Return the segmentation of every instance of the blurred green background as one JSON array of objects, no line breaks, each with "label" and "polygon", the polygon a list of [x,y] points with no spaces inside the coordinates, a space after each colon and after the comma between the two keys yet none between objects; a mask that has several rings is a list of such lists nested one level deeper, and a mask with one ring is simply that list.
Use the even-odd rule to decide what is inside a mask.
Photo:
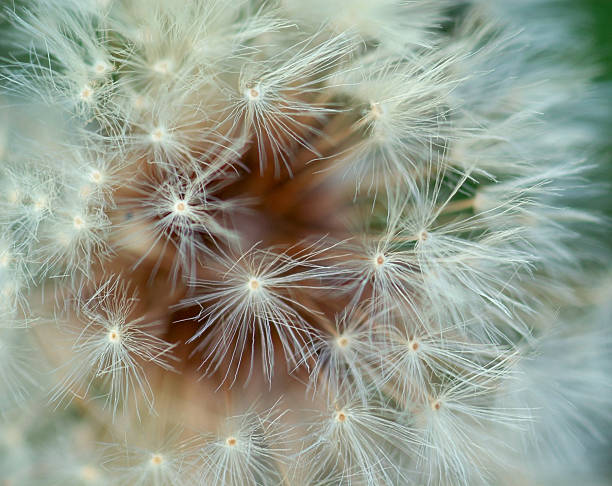
[{"label": "blurred green background", "polygon": [[[607,108],[607,115],[603,132],[607,134],[602,159],[606,162],[602,169],[602,175],[605,180],[612,184],[612,0],[575,0],[572,8],[587,10],[589,14],[585,17],[584,24],[580,28],[580,34],[589,39],[591,43],[590,50],[592,59],[599,64],[601,72],[598,78],[599,81],[608,85],[606,90],[607,96],[604,101]],[[606,187],[604,202],[607,215],[612,218],[612,190]],[[610,238],[609,246],[612,246],[612,231],[608,228]]]},{"label": "blurred green background", "polygon": [[584,33],[592,38],[596,58],[601,62],[604,69],[602,80],[612,80],[612,0],[577,0],[573,3],[576,9],[588,9],[590,14],[587,21],[591,25],[586,25]]}]

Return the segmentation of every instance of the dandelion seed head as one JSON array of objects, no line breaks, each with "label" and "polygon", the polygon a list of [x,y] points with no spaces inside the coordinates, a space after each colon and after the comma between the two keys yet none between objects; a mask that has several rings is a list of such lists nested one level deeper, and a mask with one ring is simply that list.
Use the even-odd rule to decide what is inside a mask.
[{"label": "dandelion seed head", "polygon": [[[588,390],[606,388],[610,374],[587,342],[580,354],[585,308],[598,306],[610,293],[591,289],[593,261],[604,262],[605,249],[586,240],[602,226],[592,210],[589,172],[578,160],[597,135],[588,120],[604,110],[579,96],[592,93],[589,69],[568,69],[547,51],[558,44],[542,22],[533,37],[513,24],[518,11],[539,19],[553,1],[466,0],[456,9],[452,2],[428,0],[195,1],[32,0],[13,4],[5,16],[12,25],[10,59],[1,70],[9,104],[0,108],[0,389],[21,391],[28,379],[22,370],[43,370],[45,363],[22,363],[4,331],[25,328],[34,332],[42,351],[22,354],[49,358],[55,380],[44,381],[50,404],[68,406],[78,399],[78,412],[61,417],[83,423],[69,442],[97,444],[125,427],[125,452],[107,463],[85,450],[71,461],[59,459],[61,483],[69,476],[89,483],[151,485],[406,484],[444,485],[504,484],[512,480],[511,469],[520,468],[526,483],[543,484],[527,474],[523,458],[557,443],[569,457],[584,435],[595,436],[611,401]],[[264,384],[290,401],[286,409],[302,407],[304,384],[318,409],[311,423],[304,413],[257,412],[255,405],[213,431],[223,410],[243,410]],[[193,440],[142,444],[143,431],[166,431],[166,418],[203,431]],[[557,316],[572,316],[571,333],[554,349],[527,361],[535,342],[545,342]],[[20,440],[37,475],[48,457],[37,429]],[[149,374],[173,371],[179,356],[188,372],[176,379]],[[42,314],[57,321],[56,328],[28,325]],[[46,334],[67,343],[47,352]],[[196,370],[206,388],[187,389]],[[223,399],[206,400],[214,389],[223,390]],[[125,279],[106,273],[127,266]],[[5,393],[0,393],[0,419],[5,414]],[[52,413],[32,425],[46,427]],[[532,434],[522,424],[539,421]],[[28,111],[23,123],[12,111]],[[160,335],[181,338],[172,344]]]}]

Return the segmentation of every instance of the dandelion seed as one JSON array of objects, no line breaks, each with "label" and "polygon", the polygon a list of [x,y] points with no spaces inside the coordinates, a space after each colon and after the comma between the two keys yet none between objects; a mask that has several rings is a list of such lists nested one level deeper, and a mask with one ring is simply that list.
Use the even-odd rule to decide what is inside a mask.
[{"label": "dandelion seed", "polygon": [[529,411],[520,408],[496,407],[497,393],[502,393],[498,387],[504,375],[510,372],[510,359],[503,359],[491,367],[498,374],[487,376],[487,371],[479,371],[461,381],[447,387],[435,387],[434,395],[417,411],[414,418],[420,443],[417,467],[425,480],[438,482],[449,481],[455,484],[473,484],[473,481],[486,479],[487,474],[485,465],[487,456],[494,460],[499,451],[490,446],[486,449],[480,430],[485,422],[507,431],[524,428],[530,419]]},{"label": "dandelion seed", "polygon": [[109,331],[108,338],[110,342],[119,344],[121,338],[119,332],[117,331],[119,330],[113,329]]},{"label": "dandelion seed", "polygon": [[39,196],[34,199],[33,203],[33,207],[34,209],[37,213],[41,213],[42,212],[48,208],[48,201],[46,197],[44,196]]},{"label": "dandelion seed", "polygon": [[89,299],[83,302],[80,310],[87,321],[84,329],[76,332],[75,341],[72,345],[73,358],[58,368],[57,372],[63,375],[51,392],[49,399],[59,405],[69,403],[81,392],[86,396],[96,380],[108,387],[105,397],[105,404],[111,409],[113,416],[122,408],[125,412],[128,401],[144,401],[149,408],[153,409],[153,393],[144,371],[143,362],[149,362],[168,370],[172,369],[172,358],[171,351],[174,347],[147,331],[157,323],[145,323],[142,317],[130,321],[130,316],[136,305],[135,297],[129,295],[127,286],[118,277],[111,277],[99,287]]},{"label": "dandelion seed", "polygon": [[142,110],[148,107],[149,103],[149,102],[145,96],[141,95],[134,95],[131,100],[131,105],[138,111]]},{"label": "dandelion seed", "polygon": [[374,257],[374,261],[375,265],[380,266],[384,265],[385,261],[385,257],[383,254],[379,254]]},{"label": "dandelion seed", "polygon": [[343,474],[349,474],[369,485],[379,484],[382,480],[383,484],[393,484],[394,474],[406,481],[407,477],[394,462],[390,453],[392,449],[413,453],[416,437],[409,428],[403,425],[393,411],[384,406],[372,402],[364,406],[350,404],[330,413],[327,418],[322,417],[310,426],[307,441],[308,445],[301,453],[308,468],[320,471],[339,469]]},{"label": "dandelion seed", "polygon": [[[195,275],[199,254],[211,252],[206,244],[218,245],[218,242],[234,241],[236,236],[233,230],[223,224],[228,212],[239,208],[228,201],[220,202],[214,192],[224,187],[225,181],[217,183],[213,181],[208,185],[192,180],[185,176],[178,174],[174,176],[169,175],[164,179],[154,178],[144,181],[133,189],[139,197],[130,198],[120,202],[121,209],[131,212],[132,218],[126,222],[119,233],[119,244],[124,247],[135,244],[142,245],[144,240],[148,245],[134,266],[139,266],[148,258],[154,259],[155,252],[160,252],[153,267],[152,277],[154,277],[164,256],[171,252],[175,252],[169,276],[174,283],[181,277],[188,279]],[[143,232],[136,236],[133,231],[135,226],[143,227]]]},{"label": "dandelion seed", "polygon": [[261,88],[257,87],[253,87],[251,88],[247,88],[245,91],[245,95],[249,101],[251,101],[255,102],[262,96],[263,96],[261,92]]},{"label": "dandelion seed", "polygon": [[199,305],[201,310],[197,318],[205,323],[191,340],[197,339],[210,330],[199,347],[205,351],[205,370],[209,373],[219,370],[224,356],[232,356],[230,366],[225,373],[224,379],[229,379],[233,367],[240,366],[242,350],[247,346],[247,341],[260,337],[262,352],[262,364],[266,378],[271,381],[274,356],[274,344],[273,335],[277,335],[288,363],[305,365],[310,355],[314,329],[301,314],[311,311],[295,297],[296,293],[318,288],[317,280],[330,274],[324,264],[324,250],[310,245],[291,258],[287,253],[277,254],[273,252],[254,248],[235,258],[230,255],[221,255],[218,259],[218,280],[204,280],[195,282],[194,288],[198,290],[200,295],[185,300],[183,305]]},{"label": "dandelion seed", "polygon": [[351,311],[345,310],[341,315],[337,316],[335,324],[330,324],[325,327],[330,329],[314,343],[313,350],[316,357],[314,366],[311,371],[309,385],[314,393],[319,392],[321,388],[327,392],[329,400],[343,393],[350,392],[366,403],[373,387],[380,382],[375,370],[376,366],[377,354],[372,345],[372,333],[373,321],[364,309],[358,308]]},{"label": "dandelion seed", "polygon": [[17,190],[13,190],[8,193],[7,199],[11,204],[15,204],[19,201],[20,197],[20,195],[18,191]]},{"label": "dandelion seed", "polygon": [[336,341],[339,347],[344,348],[348,347],[350,343],[350,341],[348,337],[342,335],[338,337]]},{"label": "dandelion seed", "polygon": [[8,249],[4,250],[0,254],[0,268],[7,268],[9,265],[12,259],[12,257]]},{"label": "dandelion seed", "polygon": [[123,485],[146,486],[163,486],[167,485],[186,486],[193,483],[197,467],[198,450],[202,445],[201,441],[196,437],[181,438],[184,432],[181,428],[173,428],[160,433],[152,434],[150,429],[154,427],[155,423],[145,423],[131,429],[133,438],[120,445],[109,444],[105,451],[105,469],[110,470],[115,481]]},{"label": "dandelion seed", "polygon": [[183,214],[189,210],[188,204],[183,200],[178,200],[174,205],[174,211],[179,214]]},{"label": "dandelion seed", "polygon": [[82,229],[85,225],[86,223],[84,219],[81,216],[77,215],[73,217],[73,223],[74,227],[78,230]]},{"label": "dandelion seed", "polygon": [[100,473],[95,467],[88,465],[82,467],[79,475],[82,480],[86,482],[93,482],[97,481],[100,477]]},{"label": "dandelion seed", "polygon": [[71,210],[59,212],[42,227],[40,233],[40,247],[36,253],[41,265],[41,273],[46,274],[68,270],[71,275],[89,275],[91,267],[95,262],[105,258],[110,250],[106,240],[110,222],[102,211],[88,214],[85,210],[76,214]]},{"label": "dandelion seed", "polygon": [[252,408],[243,414],[237,416],[229,417],[221,426],[221,435],[225,431],[232,431],[230,435],[209,437],[206,443],[199,452],[205,461],[200,476],[202,482],[225,486],[256,485],[272,486],[281,480],[281,472],[278,468],[286,462],[286,455],[288,451],[288,441],[290,430],[281,427],[280,420],[283,416],[274,407],[258,415]]},{"label": "dandelion seed", "polygon": [[353,48],[352,39],[349,35],[345,34],[317,45],[310,39],[302,43],[293,56],[288,58],[282,55],[268,63],[254,62],[247,62],[243,64],[239,81],[238,93],[232,92],[228,93],[232,106],[224,122],[230,123],[240,138],[247,140],[253,135],[257,141],[260,170],[264,170],[268,161],[266,146],[270,148],[276,175],[280,173],[281,166],[292,172],[289,157],[292,148],[297,144],[316,154],[316,150],[307,142],[308,134],[315,130],[300,120],[305,117],[320,119],[329,114],[334,113],[334,109],[311,100],[325,88],[325,82],[330,78],[333,71],[334,62],[348,55]]}]

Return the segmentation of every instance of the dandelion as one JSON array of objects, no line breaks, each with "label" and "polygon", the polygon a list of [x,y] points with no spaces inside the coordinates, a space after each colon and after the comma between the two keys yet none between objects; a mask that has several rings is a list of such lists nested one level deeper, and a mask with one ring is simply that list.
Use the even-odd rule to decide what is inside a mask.
[{"label": "dandelion", "polygon": [[577,476],[584,483],[601,479],[595,451],[603,451],[610,421],[609,296],[611,290],[603,165],[607,101],[574,18],[565,1],[285,0],[274,2],[247,0],[33,0],[8,4],[0,27],[7,47],[0,74],[0,469],[9,482],[23,484],[353,486],[517,484],[555,484]]}]

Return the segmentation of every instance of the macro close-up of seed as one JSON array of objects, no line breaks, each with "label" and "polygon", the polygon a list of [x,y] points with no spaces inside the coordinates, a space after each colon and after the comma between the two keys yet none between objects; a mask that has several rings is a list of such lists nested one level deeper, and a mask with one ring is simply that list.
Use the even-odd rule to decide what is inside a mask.
[{"label": "macro close-up of seed", "polygon": [[612,482],[612,246],[611,242],[612,122],[612,4],[595,0],[137,0],[3,0],[0,27],[0,486],[565,486],[604,486]]}]

